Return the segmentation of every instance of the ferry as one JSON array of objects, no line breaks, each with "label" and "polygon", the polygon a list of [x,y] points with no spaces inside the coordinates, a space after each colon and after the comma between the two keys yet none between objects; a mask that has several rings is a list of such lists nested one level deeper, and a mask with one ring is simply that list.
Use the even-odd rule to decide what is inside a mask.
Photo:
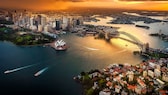
[{"label": "ferry", "polygon": [[134,25],[137,27],[148,29],[151,28],[149,26],[139,25]]}]

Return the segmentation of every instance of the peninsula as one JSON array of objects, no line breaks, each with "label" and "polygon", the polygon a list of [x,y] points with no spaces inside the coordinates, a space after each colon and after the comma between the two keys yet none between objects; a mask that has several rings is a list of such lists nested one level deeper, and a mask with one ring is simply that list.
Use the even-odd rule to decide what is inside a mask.
[{"label": "peninsula", "polygon": [[164,95],[168,94],[168,63],[167,65],[168,60],[164,58],[161,58],[157,60],[156,59],[152,59],[145,61],[143,61],[139,64],[135,66],[127,64],[112,64],[106,67],[105,69],[101,70],[92,70],[88,72],[81,72],[81,74],[73,78],[82,85],[84,89],[84,95],[145,95],[149,94],[156,95]]},{"label": "peninsula", "polygon": [[[0,40],[3,41],[8,41],[12,42],[17,45],[39,45],[52,42],[56,39],[54,38],[49,36],[42,33],[38,33],[32,32],[29,31],[24,29],[20,30],[17,29],[15,30],[11,28],[4,25],[1,25],[0,28]],[[25,32],[19,32],[21,31],[27,31]]]}]

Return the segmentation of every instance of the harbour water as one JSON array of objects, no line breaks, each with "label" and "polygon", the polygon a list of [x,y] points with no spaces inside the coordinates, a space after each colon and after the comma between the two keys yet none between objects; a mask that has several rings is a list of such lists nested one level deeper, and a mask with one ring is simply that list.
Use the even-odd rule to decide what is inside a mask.
[{"label": "harbour water", "polygon": [[[73,77],[77,75],[82,71],[88,71],[92,69],[101,69],[113,63],[126,63],[135,65],[141,62],[141,57],[133,55],[132,51],[140,49],[137,46],[128,42],[118,39],[111,39],[110,43],[103,40],[95,40],[92,36],[84,37],[79,37],[74,34],[69,33],[61,36],[67,43],[71,47],[66,51],[57,52],[53,49],[49,47],[31,46],[33,47],[23,47],[17,46],[9,42],[0,42],[0,95],[32,95],[36,94],[41,95],[39,94],[54,95],[81,95],[82,87],[73,80]],[[144,29],[136,27],[133,25],[123,25],[105,24],[113,18],[108,17],[106,18],[97,18],[101,20],[98,22],[90,22],[86,24],[101,25],[106,25],[110,26],[121,27],[118,31],[124,31],[129,33],[141,40],[143,43],[149,42],[150,46],[154,48],[167,48],[168,46],[167,42],[165,42],[158,38],[148,36],[149,33],[153,33],[157,32],[162,28],[163,33],[167,33],[168,29],[167,30],[168,24],[157,23],[149,24],[150,28],[149,30]],[[9,70],[13,70],[15,72],[4,73]],[[145,24],[142,22],[135,22],[139,24]],[[125,37],[127,36],[121,35],[119,35]],[[38,76],[34,76],[38,74]],[[27,66],[27,68],[24,67]]]}]

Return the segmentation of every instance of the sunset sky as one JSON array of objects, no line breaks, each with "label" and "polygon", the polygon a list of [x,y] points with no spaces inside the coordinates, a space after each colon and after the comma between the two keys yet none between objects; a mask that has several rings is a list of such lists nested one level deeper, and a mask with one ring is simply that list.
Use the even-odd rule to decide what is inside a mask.
[{"label": "sunset sky", "polygon": [[67,9],[71,7],[93,7],[114,8],[118,8],[131,9],[154,10],[168,10],[168,0],[0,0],[0,8],[21,8],[26,9],[43,10],[54,10],[63,9]]}]

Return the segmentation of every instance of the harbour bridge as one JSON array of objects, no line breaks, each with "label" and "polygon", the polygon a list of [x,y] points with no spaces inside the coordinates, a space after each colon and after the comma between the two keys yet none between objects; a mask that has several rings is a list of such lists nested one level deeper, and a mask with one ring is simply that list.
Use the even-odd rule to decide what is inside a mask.
[{"label": "harbour bridge", "polygon": [[[140,48],[140,50],[144,49],[144,43],[142,43],[139,39],[132,35],[126,32],[117,32],[117,34],[115,33],[110,33],[106,32],[105,35],[105,39],[108,40],[112,39],[113,38],[117,38],[127,41],[136,45]],[[130,38],[131,39],[129,39],[122,37],[118,36],[121,34],[124,35]]]}]

